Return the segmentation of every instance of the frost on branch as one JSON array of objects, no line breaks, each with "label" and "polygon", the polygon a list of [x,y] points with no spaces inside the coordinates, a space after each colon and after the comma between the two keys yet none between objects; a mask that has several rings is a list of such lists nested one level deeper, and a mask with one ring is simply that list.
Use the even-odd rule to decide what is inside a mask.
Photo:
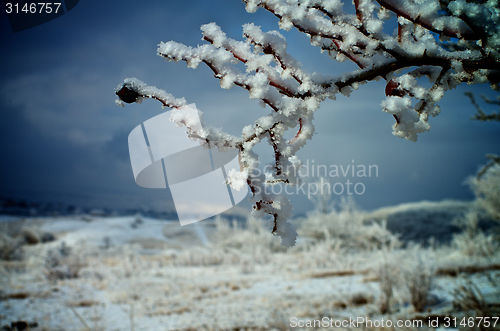
[{"label": "frost on branch", "polygon": [[[209,67],[225,90],[236,86],[246,89],[251,99],[256,99],[270,108],[269,114],[246,126],[239,137],[233,136],[212,127],[202,121],[203,131],[190,125],[189,119],[174,111],[171,120],[186,127],[189,136],[199,140],[201,144],[222,149],[238,149],[240,169],[229,174],[228,182],[236,190],[247,184],[252,192],[253,213],[257,216],[272,215],[272,233],[282,236],[282,245],[293,246],[297,235],[292,225],[287,221],[292,209],[288,198],[282,194],[271,194],[264,188],[269,185],[296,185],[300,183],[297,173],[302,163],[294,155],[314,133],[313,116],[322,101],[328,98],[335,99],[337,92],[347,96],[361,84],[377,79],[383,79],[387,81],[382,109],[394,117],[393,134],[416,142],[418,134],[430,130],[429,118],[439,115],[440,110],[437,104],[445,92],[463,82],[472,84],[489,82],[496,89],[500,80],[500,11],[497,0],[490,0],[480,3],[469,3],[463,0],[353,0],[352,4],[334,0],[243,0],[249,13],[262,8],[277,17],[281,28],[286,31],[294,28],[310,37],[311,43],[336,61],[352,61],[359,69],[331,79],[326,68],[323,76],[316,73],[310,74],[301,68],[301,64],[288,53],[286,38],[278,31],[264,32],[252,23],[243,25],[243,42],[230,38],[213,22],[201,27],[205,44],[193,48],[173,41],[159,43],[157,54],[169,61],[184,61],[191,69],[203,64]],[[128,79],[117,88],[118,104],[139,102],[145,98],[152,98],[161,102],[163,106],[176,108],[186,104],[185,99],[177,99],[165,92],[135,79]],[[262,174],[258,167],[258,155],[253,152],[253,146],[267,139],[274,159],[269,172]],[[294,130],[295,136],[288,141],[283,137],[287,130]],[[354,15],[343,12],[343,6],[354,6]],[[423,77],[430,81],[430,88],[418,84]],[[236,63],[242,63],[247,69],[243,72],[237,68]],[[391,26],[390,15],[397,17],[397,23]]]}]

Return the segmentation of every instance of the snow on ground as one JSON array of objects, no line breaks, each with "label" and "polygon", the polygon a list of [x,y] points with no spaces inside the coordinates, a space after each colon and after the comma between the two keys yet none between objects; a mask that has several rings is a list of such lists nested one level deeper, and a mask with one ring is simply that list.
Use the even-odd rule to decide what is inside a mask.
[{"label": "snow on ground", "polygon": [[[498,304],[500,276],[500,258],[498,253],[488,257],[466,256],[450,246],[426,249],[410,246],[404,249],[386,246],[383,241],[361,248],[352,247],[344,238],[332,238],[330,233],[325,239],[309,238],[293,249],[279,247],[279,238],[272,237],[256,220],[248,221],[246,229],[220,221],[205,221],[182,227],[176,222],[167,222],[138,216],[124,217],[85,217],[26,219],[18,227],[30,228],[39,233],[53,233],[56,241],[23,246],[22,260],[0,261],[0,327],[16,321],[25,321],[38,324],[38,330],[290,330],[290,318],[295,317],[299,320],[330,318],[338,319],[363,317],[413,320],[426,314],[445,316],[452,314],[453,290],[465,281],[453,275],[454,270],[470,270],[470,278],[480,288],[488,304]],[[428,313],[413,311],[409,286],[413,279],[420,280],[426,277],[433,280],[427,298]],[[393,288],[389,311],[384,310],[384,286],[388,284]],[[325,220],[335,222],[335,217],[342,218],[340,213],[325,216]],[[367,231],[352,232],[357,236],[369,236],[374,227]],[[320,224],[314,220],[305,220],[303,227]],[[490,279],[496,279],[496,287]]]},{"label": "snow on ground", "polygon": [[82,241],[87,245],[96,247],[103,244],[105,240],[110,240],[110,242],[116,245],[123,245],[135,240],[144,239],[167,241],[167,238],[163,235],[162,230],[165,226],[165,221],[161,220],[147,219],[140,217],[112,217],[108,218],[96,218],[91,221],[81,220],[76,220],[69,218],[64,218],[49,220],[41,226],[41,230],[62,235],[60,240],[64,240],[70,246]]}]

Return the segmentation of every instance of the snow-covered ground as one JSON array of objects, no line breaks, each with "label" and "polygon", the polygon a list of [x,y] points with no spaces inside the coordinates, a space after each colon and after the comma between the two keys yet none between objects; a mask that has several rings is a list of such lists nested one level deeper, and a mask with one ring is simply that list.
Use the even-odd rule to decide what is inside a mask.
[{"label": "snow-covered ground", "polygon": [[[461,310],[451,304],[459,297],[452,292],[463,285],[465,296],[471,280],[478,288],[490,313],[497,316],[500,299],[500,258],[498,250],[490,255],[466,255],[456,247],[439,246],[439,241],[426,249],[407,244],[403,250],[397,239],[388,232],[382,222],[374,224],[369,219],[391,219],[391,215],[415,210],[416,206],[399,206],[367,214],[353,210],[345,210],[326,215],[311,215],[305,219],[296,221],[301,239],[296,247],[289,249],[281,248],[278,238],[269,234],[265,225],[256,220],[249,220],[245,229],[220,220],[201,222],[182,227],[176,222],[166,222],[139,216],[127,217],[64,217],[3,221],[3,233],[27,237],[27,232],[39,237],[46,233],[55,235],[55,241],[22,246],[22,254],[15,259],[0,261],[0,327],[18,321],[32,322],[32,330],[288,330],[309,320],[363,318],[411,321],[427,317],[466,316],[477,312]],[[426,293],[427,301],[422,312],[415,312],[411,291]],[[431,215],[436,206],[422,203],[417,208],[422,214]],[[440,208],[448,206],[463,208],[465,204],[445,202]],[[393,291],[388,301],[386,296],[388,284]],[[466,278],[455,276],[461,271],[468,271]],[[336,329],[323,327],[315,329]]]}]

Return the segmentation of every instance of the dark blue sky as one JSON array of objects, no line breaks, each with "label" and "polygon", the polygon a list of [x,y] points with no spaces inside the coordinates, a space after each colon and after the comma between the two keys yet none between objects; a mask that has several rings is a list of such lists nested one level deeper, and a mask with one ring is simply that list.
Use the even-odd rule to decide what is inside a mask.
[{"label": "dark blue sky", "polygon": [[[172,205],[168,191],[145,189],[137,186],[134,181],[128,155],[127,138],[129,132],[140,123],[164,111],[158,104],[150,100],[122,108],[115,105],[114,89],[126,77],[136,77],[197,105],[205,114],[205,121],[237,135],[242,128],[270,110],[261,108],[256,100],[250,100],[246,91],[237,88],[222,90],[210,70],[202,66],[195,70],[188,69],[184,63],[168,63],[156,55],[156,45],[162,41],[174,40],[193,46],[203,43],[199,26],[214,21],[231,37],[241,39],[242,25],[252,21],[265,31],[278,29],[277,18],[261,9],[254,14],[246,13],[243,3],[237,0],[190,1],[103,1],[81,0],[75,8],[59,18],[37,27],[12,34],[5,13],[1,14],[0,37],[1,47],[0,76],[0,135],[1,173],[0,196],[92,206],[119,208],[144,208],[165,209]],[[380,103],[384,97],[384,82],[370,82],[351,94],[350,98],[339,96],[337,100],[324,102],[315,115],[316,135],[298,154],[302,161],[329,166],[336,165],[378,165],[379,177],[349,179],[366,185],[365,193],[354,198],[365,209],[411,201],[472,198],[470,191],[462,182],[486,161],[485,153],[500,153],[500,124],[475,122],[469,119],[476,111],[462,92],[469,91],[495,96],[488,86],[462,86],[446,94],[440,104],[443,112],[437,117],[430,119],[431,131],[420,135],[417,144],[392,136],[393,117],[381,110]],[[353,68],[350,64],[337,64],[309,44],[307,37],[295,31],[280,31],[289,41],[289,51],[310,72],[317,71],[325,75],[335,75]],[[296,213],[304,212],[312,206],[305,196],[292,196]],[[271,160],[272,152],[266,142],[257,150],[265,162]]]}]

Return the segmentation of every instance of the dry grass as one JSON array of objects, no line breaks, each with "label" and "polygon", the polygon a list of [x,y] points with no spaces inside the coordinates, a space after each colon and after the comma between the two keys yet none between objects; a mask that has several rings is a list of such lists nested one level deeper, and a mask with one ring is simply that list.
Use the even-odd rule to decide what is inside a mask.
[{"label": "dry grass", "polygon": [[313,273],[308,277],[313,278],[321,278],[338,277],[351,276],[356,274],[356,272],[352,270],[342,270],[340,271],[326,271]]},{"label": "dry grass", "polygon": [[349,304],[354,306],[358,306],[365,305],[369,304],[373,302],[373,298],[372,296],[365,293],[360,292],[360,293],[353,293],[349,299]]},{"label": "dry grass", "polygon": [[92,300],[78,300],[80,301],[76,301],[68,303],[67,304],[68,307],[90,307],[96,305],[100,305],[100,303],[96,301]]},{"label": "dry grass", "polygon": [[8,261],[17,261],[22,260],[23,256],[23,252],[22,247],[25,243],[23,238],[13,238],[8,235],[4,233],[0,233],[0,259]]},{"label": "dry grass", "polygon": [[[469,277],[464,277],[460,279],[458,286],[453,290],[453,308],[460,313],[459,318],[480,317],[487,317],[498,316],[500,313],[500,302],[498,302],[498,298],[500,298],[500,282],[490,277],[487,277],[494,288],[493,294],[497,300],[496,302],[490,302],[486,300],[482,292],[476,284]],[[482,323],[473,323],[473,327],[467,326],[467,329],[474,330],[500,330],[500,325],[488,325],[484,322]]]},{"label": "dry grass", "polygon": [[472,264],[470,265],[463,265],[449,266],[439,267],[436,272],[436,276],[447,276],[456,277],[464,273],[468,274],[479,273],[483,272],[490,271],[500,270],[500,264],[494,263],[495,264],[483,265]]},{"label": "dry grass", "polygon": [[413,248],[410,252],[407,262],[406,268],[404,269],[404,275],[401,276],[404,279],[410,295],[410,302],[416,312],[423,312],[426,307],[428,294],[434,278],[435,272],[434,268],[428,257],[422,256],[421,251],[417,248]]},{"label": "dry grass", "polygon": [[86,264],[83,257],[77,253],[73,253],[71,248],[67,246],[62,242],[60,246],[56,248],[48,250],[47,253],[44,264],[46,277],[50,280],[57,280],[78,278],[81,270]]},{"label": "dry grass", "polygon": [[470,177],[466,181],[474,192],[477,198],[478,205],[487,212],[490,217],[500,221],[500,165],[495,164],[486,171],[480,178],[476,177]]},{"label": "dry grass", "polygon": [[278,237],[270,235],[271,229],[271,223],[265,220],[251,217],[248,218],[245,224],[234,221],[231,222],[220,217],[217,217],[215,222],[216,226],[216,230],[211,239],[216,248],[222,248],[225,250],[237,250],[243,253],[248,253],[254,255],[269,254],[279,252],[287,252],[287,248],[282,246]]},{"label": "dry grass", "polygon": [[269,321],[269,327],[276,329],[279,331],[290,331],[290,328],[286,320],[283,315],[279,312],[275,310],[270,314]]},{"label": "dry grass", "polygon": [[392,249],[401,246],[398,238],[387,229],[385,221],[378,223],[374,221],[368,222],[365,221],[365,213],[358,210],[352,200],[342,200],[337,209],[333,209],[330,213],[326,214],[320,213],[313,213],[299,222],[299,235],[310,238],[314,241],[323,241],[336,243],[338,248],[369,250],[379,249],[384,247]]},{"label": "dry grass", "polygon": [[479,216],[479,211],[474,208],[462,217],[455,220],[455,224],[462,229],[462,232],[453,236],[452,244],[465,255],[470,256],[490,257],[499,251],[500,246],[496,238],[492,235],[487,235],[478,228]]},{"label": "dry grass", "polygon": [[393,299],[394,287],[397,283],[397,276],[395,273],[395,265],[388,262],[383,262],[378,271],[378,279],[380,282],[380,287],[382,294],[379,304],[379,310],[381,314],[386,314],[391,312]]}]

